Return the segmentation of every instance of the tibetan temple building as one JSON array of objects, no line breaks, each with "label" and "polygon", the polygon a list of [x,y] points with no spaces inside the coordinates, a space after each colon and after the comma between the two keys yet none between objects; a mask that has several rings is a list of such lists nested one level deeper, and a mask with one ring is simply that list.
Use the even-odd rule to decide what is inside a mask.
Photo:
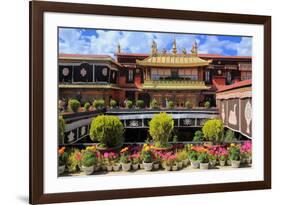
[{"label": "tibetan temple building", "polygon": [[251,79],[252,75],[252,60],[251,56],[224,56],[216,54],[199,54],[197,50],[197,42],[194,43],[189,54],[185,49],[178,51],[175,39],[170,54],[167,50],[158,51],[156,42],[152,41],[151,54],[123,53],[119,44],[115,55],[115,59],[108,55],[95,55],[59,54],[59,89],[61,98],[78,98],[82,103],[87,101],[91,102],[95,99],[104,99],[108,105],[110,99],[114,99],[118,101],[121,106],[125,99],[134,101],[140,99],[144,101],[147,107],[152,99],[156,99],[164,107],[167,100],[172,100],[176,106],[180,107],[184,106],[185,101],[190,101],[195,106],[203,106],[205,101],[210,101],[212,106],[216,106],[216,92],[219,86],[228,85],[241,81]]}]

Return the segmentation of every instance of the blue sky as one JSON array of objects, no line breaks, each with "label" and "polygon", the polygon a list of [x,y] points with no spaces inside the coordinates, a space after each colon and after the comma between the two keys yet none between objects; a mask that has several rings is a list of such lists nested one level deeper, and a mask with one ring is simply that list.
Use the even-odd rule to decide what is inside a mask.
[{"label": "blue sky", "polygon": [[195,40],[198,42],[198,52],[204,54],[216,54],[236,56],[252,56],[252,37],[234,36],[206,35],[202,34],[178,34],[168,33],[146,32],[124,31],[103,30],[97,29],[86,29],[64,28],[59,28],[59,53],[82,54],[107,54],[113,56],[119,42],[120,44],[122,52],[131,53],[150,53],[152,40],[154,40],[157,44],[159,52],[164,48],[168,51],[171,51],[173,40],[176,39],[178,51],[179,53],[184,47],[189,52]]}]

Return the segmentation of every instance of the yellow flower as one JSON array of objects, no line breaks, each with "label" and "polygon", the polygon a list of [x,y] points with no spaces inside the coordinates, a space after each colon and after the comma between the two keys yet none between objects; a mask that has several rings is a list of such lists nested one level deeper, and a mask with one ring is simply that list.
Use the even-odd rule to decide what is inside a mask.
[{"label": "yellow flower", "polygon": [[85,149],[88,151],[90,151],[95,152],[96,150],[96,146],[92,145],[94,146],[89,146]]},{"label": "yellow flower", "polygon": [[123,148],[120,152],[123,153],[127,151],[128,151],[128,147]]},{"label": "yellow flower", "polygon": [[147,145],[144,149],[144,151],[149,151],[150,149],[149,145],[148,147]]}]

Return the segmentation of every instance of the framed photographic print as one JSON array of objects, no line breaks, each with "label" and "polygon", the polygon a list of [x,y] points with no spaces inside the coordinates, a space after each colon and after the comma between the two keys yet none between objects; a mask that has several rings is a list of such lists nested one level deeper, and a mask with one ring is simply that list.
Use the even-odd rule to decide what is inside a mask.
[{"label": "framed photographic print", "polygon": [[30,1],[30,203],[34,204],[174,195],[261,189],[271,189],[271,16],[265,16],[141,8],[50,2]]}]

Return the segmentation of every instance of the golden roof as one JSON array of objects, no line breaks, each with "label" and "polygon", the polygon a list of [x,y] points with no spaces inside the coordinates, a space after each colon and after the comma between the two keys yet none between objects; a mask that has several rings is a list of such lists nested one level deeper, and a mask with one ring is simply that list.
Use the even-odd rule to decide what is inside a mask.
[{"label": "golden roof", "polygon": [[143,66],[162,67],[188,67],[205,66],[209,65],[210,61],[207,61],[200,58],[196,55],[188,54],[190,55],[179,54],[181,55],[165,54],[156,54],[158,55],[148,57],[143,60],[138,60],[136,61],[137,65]]},{"label": "golden roof", "polygon": [[90,88],[105,89],[120,89],[117,85],[113,84],[59,84],[59,88]]}]

